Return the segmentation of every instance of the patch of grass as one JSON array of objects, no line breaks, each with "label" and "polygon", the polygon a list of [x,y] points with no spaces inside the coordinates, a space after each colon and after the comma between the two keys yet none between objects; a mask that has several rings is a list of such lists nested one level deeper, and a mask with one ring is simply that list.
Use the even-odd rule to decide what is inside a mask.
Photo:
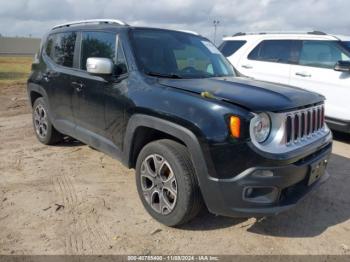
[{"label": "patch of grass", "polygon": [[0,56],[0,84],[1,86],[6,85],[22,82],[22,83],[26,81],[31,69],[31,64],[33,60],[33,57],[16,57]]}]

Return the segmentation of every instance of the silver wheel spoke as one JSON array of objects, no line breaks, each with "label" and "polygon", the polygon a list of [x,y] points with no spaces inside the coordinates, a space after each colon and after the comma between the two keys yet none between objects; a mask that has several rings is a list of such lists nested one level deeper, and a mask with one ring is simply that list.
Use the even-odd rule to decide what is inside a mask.
[{"label": "silver wheel spoke", "polygon": [[160,170],[162,166],[164,161],[163,157],[162,157],[158,155],[153,155],[153,157],[155,168],[156,174],[158,175],[160,174]]},{"label": "silver wheel spoke", "polygon": [[162,214],[167,214],[171,212],[173,208],[173,205],[169,203],[167,199],[166,192],[164,192],[164,189],[160,195],[160,210]]},{"label": "silver wheel spoke", "polygon": [[34,116],[34,120],[39,122],[40,121],[40,117],[39,116],[35,111]]},{"label": "silver wheel spoke", "polygon": [[154,173],[149,165],[149,160],[146,159],[142,164],[141,169],[141,175],[145,176],[149,176],[152,180],[156,177],[156,174]]},{"label": "silver wheel spoke", "polygon": [[161,212],[160,197],[160,192],[156,189],[154,189],[151,195],[151,200],[150,204],[153,209],[159,213]]},{"label": "silver wheel spoke", "polygon": [[157,188],[153,187],[152,188],[144,190],[143,189],[143,194],[147,202],[147,203],[151,205],[152,196],[156,189]]},{"label": "silver wheel spoke", "polygon": [[171,178],[164,182],[164,188],[168,190],[175,198],[177,194],[177,186],[175,176],[172,176]]},{"label": "silver wheel spoke", "polygon": [[150,175],[151,176],[156,177],[156,173],[154,169],[151,165],[154,164],[154,158],[152,154],[151,156],[147,157],[145,161],[143,162],[144,168],[144,172]]},{"label": "silver wheel spoke", "polygon": [[154,176],[153,178],[153,176],[146,173],[145,174],[141,174],[141,176],[142,178],[150,180],[154,185],[155,180],[154,182],[155,178]]},{"label": "silver wheel spoke", "polygon": [[41,129],[42,127],[42,132],[43,136],[46,136],[47,132],[47,128],[46,125],[42,124]]}]

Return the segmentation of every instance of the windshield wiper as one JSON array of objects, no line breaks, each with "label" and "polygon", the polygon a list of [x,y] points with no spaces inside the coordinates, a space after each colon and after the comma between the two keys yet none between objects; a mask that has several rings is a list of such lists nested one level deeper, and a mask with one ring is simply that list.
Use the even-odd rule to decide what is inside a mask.
[{"label": "windshield wiper", "polygon": [[150,71],[146,72],[147,75],[159,77],[166,78],[180,79],[183,78],[179,75],[171,73],[172,74],[166,74]]}]

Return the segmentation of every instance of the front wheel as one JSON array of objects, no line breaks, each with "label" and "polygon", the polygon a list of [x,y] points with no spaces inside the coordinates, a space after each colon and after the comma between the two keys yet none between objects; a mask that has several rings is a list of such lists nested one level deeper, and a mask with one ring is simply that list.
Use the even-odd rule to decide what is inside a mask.
[{"label": "front wheel", "polygon": [[63,135],[56,130],[52,124],[48,116],[48,108],[43,98],[41,97],[37,99],[34,102],[32,114],[34,130],[37,137],[40,142],[47,145],[54,144],[58,142],[63,139]]},{"label": "front wheel", "polygon": [[199,187],[193,166],[188,152],[185,146],[174,141],[165,139],[149,143],[142,149],[138,157],[136,167],[136,178],[138,193],[145,208],[151,216],[160,222],[168,226],[176,226],[187,222],[197,215],[203,205]]}]

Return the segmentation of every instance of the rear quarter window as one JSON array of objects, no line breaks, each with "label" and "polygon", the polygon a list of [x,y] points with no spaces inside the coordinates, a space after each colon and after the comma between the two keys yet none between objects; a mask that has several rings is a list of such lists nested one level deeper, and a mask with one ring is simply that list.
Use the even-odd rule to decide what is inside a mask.
[{"label": "rear quarter window", "polygon": [[232,55],[242,47],[242,46],[247,42],[243,40],[228,40],[230,41],[225,41],[220,45],[218,49],[220,50],[225,57],[228,57]]},{"label": "rear quarter window", "polygon": [[47,43],[45,51],[46,53],[56,64],[61,65],[67,67],[73,67],[74,53],[76,38],[76,33],[74,32],[68,32],[66,33],[61,33],[53,34],[48,37]]}]

